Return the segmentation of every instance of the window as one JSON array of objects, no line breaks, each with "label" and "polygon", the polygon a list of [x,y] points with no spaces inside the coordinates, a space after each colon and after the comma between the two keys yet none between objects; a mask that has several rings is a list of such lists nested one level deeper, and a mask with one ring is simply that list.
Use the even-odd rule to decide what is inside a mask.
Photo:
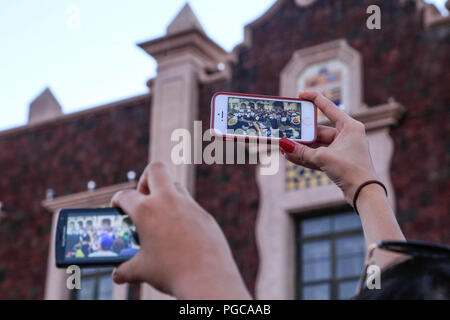
[{"label": "window", "polygon": [[355,295],[360,275],[363,269],[365,254],[365,244],[359,217],[353,212],[342,212],[325,216],[316,216],[305,219],[296,220],[297,262],[297,297],[306,300],[347,299]]},{"label": "window", "polygon": [[[362,63],[361,54],[356,50],[351,47],[345,39],[338,39],[298,50],[293,53],[291,58],[280,74],[280,96],[296,96],[299,91],[319,91],[329,98],[338,106],[350,114],[356,114],[365,109],[362,99]],[[319,117],[319,122],[324,118]]]},{"label": "window", "polygon": [[348,82],[348,66],[340,60],[336,59],[332,59],[327,61],[310,65],[302,72],[297,81],[297,89],[300,91],[319,91],[332,101],[343,110],[348,111],[345,106],[348,102],[349,89]]},{"label": "window", "polygon": [[113,295],[113,284],[111,276],[113,268],[97,268],[93,269],[82,269],[81,276],[81,290],[71,290],[71,300],[111,300]]},{"label": "window", "polygon": [[139,300],[140,298],[141,292],[140,287],[141,287],[140,283],[132,283],[128,285],[127,299],[130,300]]}]

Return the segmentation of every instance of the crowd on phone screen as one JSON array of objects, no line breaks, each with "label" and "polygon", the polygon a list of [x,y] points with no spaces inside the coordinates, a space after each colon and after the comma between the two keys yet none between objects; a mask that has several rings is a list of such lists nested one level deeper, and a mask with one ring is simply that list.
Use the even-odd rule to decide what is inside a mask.
[{"label": "crowd on phone screen", "polygon": [[251,102],[249,103],[242,103],[233,107],[229,107],[227,133],[234,134],[269,137],[301,139],[301,103],[296,103],[296,110],[290,109],[286,111],[282,102],[275,101],[269,108],[264,108],[264,104]]},{"label": "crowd on phone screen", "polygon": [[125,225],[115,227],[111,226],[111,218],[102,218],[100,226],[94,227],[92,220],[80,221],[69,221],[67,234],[66,257],[71,258],[102,257],[132,256],[137,253],[139,248],[136,244],[129,228]]}]

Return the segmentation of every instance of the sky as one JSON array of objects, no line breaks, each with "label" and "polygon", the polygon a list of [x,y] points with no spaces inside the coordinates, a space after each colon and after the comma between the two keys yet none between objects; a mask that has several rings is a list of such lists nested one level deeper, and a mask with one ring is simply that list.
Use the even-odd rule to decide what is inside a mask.
[{"label": "sky", "polygon": [[[26,124],[27,120],[29,103],[48,86],[61,105],[65,114],[115,101],[147,92],[146,81],[155,76],[156,62],[135,44],[165,35],[166,27],[186,2],[186,0],[134,0],[130,1],[108,0],[15,0],[0,0],[0,131]],[[208,35],[226,50],[230,51],[243,40],[243,26],[260,17],[276,0],[190,0],[189,3]],[[429,0],[445,13],[445,0]]]}]

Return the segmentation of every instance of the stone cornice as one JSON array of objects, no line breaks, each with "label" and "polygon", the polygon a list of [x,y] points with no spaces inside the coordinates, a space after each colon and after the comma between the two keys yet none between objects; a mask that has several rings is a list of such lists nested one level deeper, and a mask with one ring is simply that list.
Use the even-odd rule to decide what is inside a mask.
[{"label": "stone cornice", "polygon": [[[350,115],[355,119],[361,122],[365,125],[366,131],[369,132],[388,127],[396,126],[405,112],[405,108],[400,104],[396,102],[388,103],[371,107],[363,106],[360,112]],[[257,143],[251,143],[245,142],[246,146],[251,154],[259,152]],[[318,119],[318,123],[321,125],[325,125],[330,126],[331,124],[327,118]],[[278,151],[279,148],[277,144],[269,144],[268,147],[271,151]]]},{"label": "stone cornice", "polygon": [[42,201],[42,206],[46,209],[51,212],[55,212],[62,208],[70,208],[93,207],[100,207],[108,204],[115,193],[121,190],[130,189],[136,188],[137,183],[134,181],[114,185],[97,189],[92,191],[86,191],[73,194],[65,196],[58,197],[51,200],[46,200]]},{"label": "stone cornice", "polygon": [[[355,119],[361,122],[365,125],[367,131],[371,131],[385,127],[393,126],[397,125],[399,121],[405,113],[405,108],[399,103],[394,101],[384,104],[371,107],[364,106],[359,112],[350,115]],[[319,119],[319,123],[325,125],[329,125],[330,123],[328,119]]]},{"label": "stone cornice", "polygon": [[221,71],[215,72],[211,74],[207,74],[204,70],[199,74],[199,81],[204,84],[209,84],[214,83],[220,81],[229,81],[231,78],[231,71],[229,66],[225,66],[225,69]]},{"label": "stone cornice", "polygon": [[162,37],[138,44],[139,47],[158,60],[161,56],[165,56],[170,52],[179,52],[179,50],[189,48],[194,48],[207,58],[212,61],[220,62],[225,60],[227,56],[227,52],[204,34],[196,29],[189,30],[171,35],[167,35]]},{"label": "stone cornice", "polygon": [[405,113],[405,108],[401,104],[396,102],[375,106],[371,108],[367,108],[357,114],[353,115],[354,118],[361,122],[365,124],[366,130],[370,131],[384,127],[397,125],[399,121]]},{"label": "stone cornice", "polygon": [[[450,24],[450,16],[443,16],[439,10],[438,10],[434,4],[428,3],[424,0],[416,0],[416,9],[423,12],[423,24],[425,29],[436,27],[443,25]],[[447,10],[450,6],[450,3],[448,0],[446,4]],[[406,0],[402,0],[403,2]]]}]

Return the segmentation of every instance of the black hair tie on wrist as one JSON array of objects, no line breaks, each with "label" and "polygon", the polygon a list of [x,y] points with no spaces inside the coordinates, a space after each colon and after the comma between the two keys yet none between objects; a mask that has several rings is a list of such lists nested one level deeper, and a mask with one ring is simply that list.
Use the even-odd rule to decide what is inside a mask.
[{"label": "black hair tie on wrist", "polygon": [[377,180],[370,180],[361,184],[357,189],[354,195],[353,200],[353,207],[356,213],[359,215],[356,204],[357,199],[362,189],[366,186],[372,184],[377,184],[381,186],[384,190],[386,194],[386,197],[388,194],[387,189],[383,183]]}]

